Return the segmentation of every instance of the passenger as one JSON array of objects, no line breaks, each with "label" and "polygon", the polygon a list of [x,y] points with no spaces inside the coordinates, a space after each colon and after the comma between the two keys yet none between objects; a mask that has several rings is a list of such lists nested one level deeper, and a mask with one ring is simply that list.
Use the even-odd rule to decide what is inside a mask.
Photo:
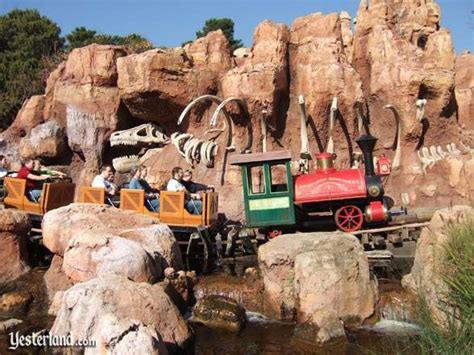
[{"label": "passenger", "polygon": [[182,183],[190,193],[197,193],[201,191],[211,190],[215,189],[213,185],[208,185],[197,183],[193,181],[192,180],[192,171],[190,170],[185,170],[183,174]]},{"label": "passenger", "polygon": [[172,170],[172,178],[168,181],[167,188],[168,191],[179,192],[181,191],[186,193],[185,207],[187,211],[193,214],[201,214],[202,208],[202,202],[199,195],[194,193],[190,193],[182,183],[183,172],[182,168],[178,167],[174,167]]},{"label": "passenger", "polygon": [[8,162],[6,156],[2,155],[0,155],[0,179],[2,179],[6,176],[8,175]]},{"label": "passenger", "polygon": [[36,202],[40,202],[41,192],[42,190],[37,188],[36,183],[40,181],[44,181],[50,178],[50,176],[43,174],[35,174],[33,171],[34,159],[26,159],[22,164],[22,168],[18,171],[17,178],[22,179],[26,179],[26,187],[25,194],[31,201]]},{"label": "passenger", "polygon": [[113,167],[109,165],[105,165],[101,167],[100,174],[95,177],[93,181],[91,187],[101,188],[105,189],[106,199],[111,205],[116,205],[118,197],[117,196],[118,190],[116,185],[110,182],[109,180],[114,173]]},{"label": "passenger", "polygon": [[158,190],[151,188],[148,183],[144,180],[143,175],[146,177],[146,173],[142,173],[144,171],[146,172],[146,168],[142,167],[133,167],[130,172],[131,176],[131,179],[129,183],[129,189],[137,189],[145,191],[146,207],[151,211],[155,212],[159,212],[160,203]]}]

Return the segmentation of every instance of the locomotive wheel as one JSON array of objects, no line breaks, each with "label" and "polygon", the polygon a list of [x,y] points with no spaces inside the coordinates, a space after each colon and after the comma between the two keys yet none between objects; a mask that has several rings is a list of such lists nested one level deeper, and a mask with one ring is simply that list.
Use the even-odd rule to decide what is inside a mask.
[{"label": "locomotive wheel", "polygon": [[339,229],[345,232],[353,232],[359,230],[362,226],[364,217],[362,211],[359,207],[352,205],[344,206],[338,209],[335,214],[335,223]]},{"label": "locomotive wheel", "polygon": [[282,235],[282,230],[278,229],[273,229],[268,232],[268,237],[271,239],[275,238],[281,235]]}]

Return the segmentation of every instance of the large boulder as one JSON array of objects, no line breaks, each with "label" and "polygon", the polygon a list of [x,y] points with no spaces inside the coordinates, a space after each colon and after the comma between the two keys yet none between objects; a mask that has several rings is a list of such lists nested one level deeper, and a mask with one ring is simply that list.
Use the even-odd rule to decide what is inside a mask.
[{"label": "large boulder", "polygon": [[53,255],[52,261],[50,266],[44,275],[45,284],[48,297],[49,301],[52,302],[57,292],[64,291],[73,286],[72,281],[68,279],[63,269],[63,258],[58,255]]},{"label": "large boulder", "polygon": [[[162,340],[170,351],[188,350],[192,343],[192,333],[177,309],[160,286],[134,282],[122,277],[110,276],[94,279],[76,285],[64,292],[61,306],[52,328],[51,333],[58,335],[66,335],[71,334],[74,339],[84,339],[95,340],[98,349],[104,349],[111,343],[119,341],[121,336],[116,337],[112,335],[119,335],[126,336],[132,331],[130,342],[135,342],[137,337],[146,339],[142,346],[150,348],[156,340]],[[132,334],[136,331],[140,334]]]},{"label": "large boulder", "polygon": [[117,59],[118,75],[118,87],[120,91],[120,97],[134,117],[166,124],[172,121],[174,122],[186,105],[193,99],[202,95],[217,91],[217,80],[221,72],[230,69],[230,50],[229,45],[222,31],[209,32],[209,34],[184,48],[172,49],[155,49],[143,53],[131,55]]},{"label": "large boulder", "polygon": [[33,158],[38,157],[50,159],[59,158],[64,154],[66,148],[66,144],[64,128],[56,121],[52,120],[45,123],[38,125],[32,129],[28,135],[20,140],[19,150],[21,158]]},{"label": "large boulder", "polygon": [[350,234],[337,232],[333,233],[301,233],[281,236],[267,243],[259,248],[258,260],[264,283],[264,312],[279,319],[295,320],[299,323],[313,325],[321,329],[321,341],[325,341],[335,334],[339,334],[343,324],[350,325],[358,325],[374,313],[374,308],[377,301],[377,282],[370,277],[368,260],[358,239]]},{"label": "large boulder", "polygon": [[152,257],[139,243],[122,238],[113,234],[99,233],[87,231],[75,235],[70,241],[65,251],[64,256],[63,269],[68,278],[74,283],[81,282],[93,279],[100,275],[122,275],[133,281],[154,283],[159,279],[162,273],[161,266],[161,258],[158,259],[158,265]]},{"label": "large boulder", "polygon": [[402,280],[402,286],[424,299],[434,319],[441,324],[447,324],[446,315],[446,302],[447,286],[442,277],[446,259],[445,248],[449,240],[449,229],[460,223],[474,220],[474,208],[467,206],[453,206],[455,207],[443,209],[436,211],[429,225],[423,229],[417,243],[414,263],[410,274],[406,275]]},{"label": "large boulder", "polygon": [[0,211],[0,260],[2,260],[0,268],[0,284],[6,282],[12,281],[29,270],[28,263],[28,257],[26,243],[27,234],[31,228],[31,222],[27,214],[13,210],[8,209],[4,209]]},{"label": "large boulder", "polygon": [[208,295],[199,300],[193,308],[193,321],[202,323],[209,327],[228,330],[237,332],[241,330],[246,321],[245,309],[234,300],[227,296],[215,295]]},{"label": "large boulder", "polygon": [[127,211],[123,211],[107,205],[83,204],[76,203],[47,212],[43,218],[42,227],[43,243],[52,253],[63,256],[70,240],[81,231],[91,231],[109,233],[114,233],[125,229],[155,225],[160,222],[156,219],[145,215]]}]

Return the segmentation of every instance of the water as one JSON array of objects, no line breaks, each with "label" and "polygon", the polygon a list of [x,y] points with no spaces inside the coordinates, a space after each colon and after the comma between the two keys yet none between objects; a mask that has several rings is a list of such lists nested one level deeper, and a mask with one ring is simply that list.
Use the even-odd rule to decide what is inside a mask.
[{"label": "water", "polygon": [[[200,277],[201,281],[195,288],[197,298],[209,293],[216,293],[229,296],[241,302],[247,310],[248,322],[242,331],[238,334],[210,329],[200,324],[190,322],[196,334],[195,354],[380,354],[415,354],[419,352],[414,335],[418,330],[413,323],[416,319],[416,300],[403,290],[398,280],[379,280],[380,297],[379,310],[382,318],[376,323],[347,331],[347,339],[340,339],[322,347],[304,343],[294,336],[296,325],[267,318],[261,313],[262,295],[262,282],[254,273],[255,258],[245,257],[235,262],[224,259],[222,264],[208,263]],[[0,321],[15,317],[25,322],[16,329],[25,334],[52,327],[54,317],[47,315],[48,303],[43,277],[46,268],[36,268],[12,283],[0,287],[0,295],[12,291],[26,291],[34,297],[27,311],[14,314],[0,314]],[[0,354],[8,354],[8,336],[0,333]],[[46,354],[45,350],[30,349],[15,352],[19,354]]]}]

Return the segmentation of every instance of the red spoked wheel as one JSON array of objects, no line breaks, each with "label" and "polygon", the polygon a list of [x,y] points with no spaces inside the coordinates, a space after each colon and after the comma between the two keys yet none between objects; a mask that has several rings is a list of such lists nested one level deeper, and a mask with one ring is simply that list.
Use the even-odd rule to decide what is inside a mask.
[{"label": "red spoked wheel", "polygon": [[278,229],[273,229],[268,232],[268,237],[271,239],[275,238],[281,235],[282,235],[282,230]]},{"label": "red spoked wheel", "polygon": [[353,232],[359,230],[362,226],[364,217],[362,211],[359,207],[352,205],[344,206],[338,209],[335,214],[335,223],[339,229],[345,232]]}]

